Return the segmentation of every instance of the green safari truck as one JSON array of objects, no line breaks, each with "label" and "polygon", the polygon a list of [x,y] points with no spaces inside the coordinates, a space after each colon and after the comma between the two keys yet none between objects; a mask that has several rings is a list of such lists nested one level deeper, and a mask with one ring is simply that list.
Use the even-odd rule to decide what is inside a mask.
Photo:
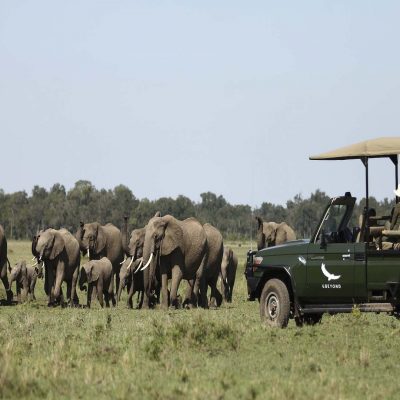
[{"label": "green safari truck", "polygon": [[247,283],[249,300],[259,300],[261,320],[268,325],[282,328],[287,326],[289,319],[293,318],[298,326],[318,323],[325,312],[332,314],[352,311],[356,307],[362,312],[383,312],[397,316],[400,310],[400,230],[395,220],[400,213],[400,206],[397,190],[393,209],[390,215],[377,216],[369,206],[368,162],[370,158],[388,157],[393,163],[395,168],[395,187],[398,188],[398,154],[400,154],[400,138],[391,137],[371,140],[309,158],[313,160],[336,160],[359,159],[364,163],[366,174],[366,206],[359,220],[359,226],[350,226],[356,200],[349,192],[330,200],[311,239],[295,240],[281,245],[248,252],[245,273]]}]

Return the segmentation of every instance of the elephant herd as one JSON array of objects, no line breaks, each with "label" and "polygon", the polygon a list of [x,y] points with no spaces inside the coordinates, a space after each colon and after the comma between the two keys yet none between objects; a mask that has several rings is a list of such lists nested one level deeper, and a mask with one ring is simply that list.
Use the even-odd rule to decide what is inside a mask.
[{"label": "elephant herd", "polygon": [[[78,280],[80,290],[87,292],[87,307],[90,307],[94,290],[101,306],[116,305],[120,300],[122,292],[126,287],[128,293],[127,302],[128,308],[133,308],[133,296],[137,292],[138,308],[153,308],[160,302],[161,308],[196,307],[217,307],[224,301],[231,302],[238,260],[232,249],[223,246],[223,238],[219,230],[207,223],[203,225],[195,218],[189,218],[181,221],[170,215],[161,216],[159,212],[150,219],[145,227],[132,230],[129,235],[126,216],[122,231],[112,224],[88,223],[81,222],[78,231],[74,235],[64,228],[58,230],[50,228],[38,232],[32,239],[31,251],[37,263],[31,266],[24,261],[17,262],[12,268],[7,257],[7,243],[3,227],[0,224],[0,277],[5,287],[8,304],[13,300],[12,283],[16,281],[17,297],[19,302],[28,299],[35,299],[34,291],[37,278],[44,278],[44,289],[47,296],[49,306],[64,305],[79,306],[77,288]],[[287,241],[297,239],[293,229],[285,223],[265,222],[259,217],[255,217],[258,225],[257,242],[258,249],[282,244]],[[183,298],[177,293],[182,280],[186,281],[186,290]],[[66,283],[66,294],[62,290],[62,283]],[[220,279],[220,289],[216,286]],[[81,266],[81,254],[84,262]]]},{"label": "elephant herd", "polygon": [[[138,292],[138,308],[154,308],[158,302],[162,308],[218,307],[223,301],[231,302],[237,266],[237,258],[232,249],[224,247],[221,232],[210,224],[202,224],[193,217],[180,221],[170,215],[161,216],[158,212],[144,227],[128,232],[126,217],[122,231],[112,224],[88,223],[81,222],[75,235],[63,228],[58,230],[50,228],[38,232],[32,239],[31,250],[36,263],[32,266],[21,260],[12,269],[7,257],[7,243],[3,229],[0,225],[0,268],[1,276],[6,292],[8,304],[13,300],[12,283],[16,281],[18,301],[35,299],[34,289],[37,278],[44,277],[44,289],[47,296],[49,306],[64,305],[79,306],[77,287],[79,281],[79,289],[87,292],[87,307],[90,307],[95,290],[100,305],[115,305],[120,300],[122,292],[126,287],[128,293],[127,306],[133,309],[133,295]],[[183,298],[177,293],[182,280],[186,281],[186,290]],[[217,286],[219,278],[221,282],[220,291]],[[66,286],[66,292],[61,288],[64,282]],[[81,255],[84,262],[81,266]]]}]

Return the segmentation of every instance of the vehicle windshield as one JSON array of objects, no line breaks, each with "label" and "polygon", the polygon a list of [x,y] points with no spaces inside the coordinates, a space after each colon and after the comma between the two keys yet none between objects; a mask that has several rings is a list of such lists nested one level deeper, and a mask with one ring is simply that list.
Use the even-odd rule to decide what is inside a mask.
[{"label": "vehicle windshield", "polygon": [[322,236],[323,231],[325,239],[328,243],[338,243],[349,242],[353,240],[352,235],[352,231],[348,228],[348,224],[350,219],[353,208],[351,204],[337,204],[333,203],[326,211],[322,222],[319,229],[315,242],[320,244]]}]

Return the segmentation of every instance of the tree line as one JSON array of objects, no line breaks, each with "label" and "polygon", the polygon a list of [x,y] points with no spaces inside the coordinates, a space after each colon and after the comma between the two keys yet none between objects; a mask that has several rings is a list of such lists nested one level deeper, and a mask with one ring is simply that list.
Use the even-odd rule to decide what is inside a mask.
[{"label": "tree line", "polygon": [[[64,227],[73,232],[77,230],[80,221],[90,222],[97,221],[103,224],[110,222],[121,228],[125,214],[129,217],[129,225],[131,229],[145,226],[149,219],[158,211],[163,215],[170,214],[181,220],[190,217],[195,217],[202,223],[209,222],[221,230],[225,238],[247,240],[255,237],[256,225],[254,219],[255,215],[261,216],[265,221],[286,222],[293,227],[298,237],[306,238],[311,236],[329,200],[329,196],[318,189],[307,198],[297,195],[283,206],[265,202],[254,210],[248,205],[232,205],[223,196],[209,192],[201,193],[201,202],[195,202],[181,194],[178,198],[162,197],[156,200],[138,199],[127,186],[119,185],[112,189],[97,189],[90,181],[80,180],[68,191],[59,183],[54,184],[49,190],[36,185],[29,196],[25,190],[7,194],[0,188],[0,223],[5,228],[6,236],[13,239],[30,239],[40,229],[51,227],[57,229]],[[386,214],[390,211],[392,202],[387,199],[380,201],[370,197],[370,206],[375,208],[378,214]],[[366,200],[362,199],[358,204],[352,226],[357,226],[356,216],[361,214]]]}]

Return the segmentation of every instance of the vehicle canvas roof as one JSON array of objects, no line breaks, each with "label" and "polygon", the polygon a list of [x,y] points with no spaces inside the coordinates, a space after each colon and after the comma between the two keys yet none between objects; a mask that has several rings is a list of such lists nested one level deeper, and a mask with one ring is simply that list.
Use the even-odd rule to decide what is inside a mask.
[{"label": "vehicle canvas roof", "polygon": [[383,137],[364,141],[348,146],[337,149],[332,151],[309,157],[310,160],[337,160],[356,159],[371,158],[392,157],[400,154],[400,137]]}]

